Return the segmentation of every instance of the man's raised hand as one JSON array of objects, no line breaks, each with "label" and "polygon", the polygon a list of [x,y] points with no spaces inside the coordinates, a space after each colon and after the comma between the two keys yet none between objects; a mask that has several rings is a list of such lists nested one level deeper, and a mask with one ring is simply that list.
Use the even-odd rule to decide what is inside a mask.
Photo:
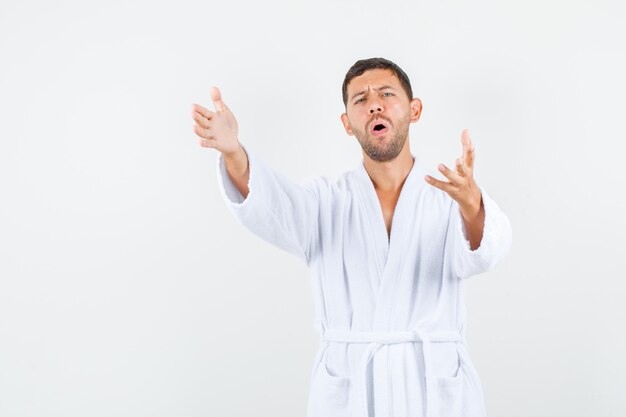
[{"label": "man's raised hand", "polygon": [[469,136],[469,131],[464,129],[461,136],[463,151],[462,156],[456,160],[456,171],[452,171],[443,164],[439,164],[439,170],[450,182],[441,181],[427,175],[425,178],[428,183],[448,193],[459,205],[464,211],[473,212],[479,211],[481,207],[481,193],[473,178],[474,159],[475,155],[475,148]]},{"label": "man's raised hand", "polygon": [[192,117],[195,122],[193,130],[200,138],[199,142],[201,146],[216,149],[226,156],[235,154],[239,150],[238,127],[236,119],[228,107],[223,101],[218,87],[212,87],[211,92],[211,97],[215,108],[215,112],[209,110],[204,107],[197,104],[192,104]]}]

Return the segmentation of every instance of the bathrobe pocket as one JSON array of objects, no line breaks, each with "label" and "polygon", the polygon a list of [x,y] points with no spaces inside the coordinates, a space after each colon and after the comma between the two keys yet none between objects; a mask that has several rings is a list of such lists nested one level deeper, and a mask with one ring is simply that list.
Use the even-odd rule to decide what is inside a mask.
[{"label": "bathrobe pocket", "polygon": [[349,396],[351,381],[349,376],[336,375],[333,371],[329,370],[327,359],[328,348],[322,355],[314,376],[309,406],[309,417],[350,417],[349,402]]},{"label": "bathrobe pocket", "polygon": [[436,404],[435,417],[462,417],[463,403],[465,392],[465,366],[462,358],[457,351],[458,365],[455,375],[451,376],[435,376],[433,383],[434,396],[436,397]]}]

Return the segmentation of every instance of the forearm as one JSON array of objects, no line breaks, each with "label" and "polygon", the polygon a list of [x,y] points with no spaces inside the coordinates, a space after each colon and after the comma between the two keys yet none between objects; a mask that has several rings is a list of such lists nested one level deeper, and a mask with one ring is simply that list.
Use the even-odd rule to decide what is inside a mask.
[{"label": "forearm", "polygon": [[223,154],[226,169],[231,180],[239,192],[240,192],[245,199],[249,192],[248,183],[250,174],[248,157],[244,149],[240,145],[237,151],[232,154]]},{"label": "forearm", "polygon": [[[244,151],[238,159],[233,151],[230,161],[232,168],[228,168],[224,152],[220,154],[216,163],[219,187],[229,209],[244,226],[253,233],[264,240],[299,257],[307,262],[312,253],[320,245],[312,243],[317,235],[319,214],[318,181],[310,179],[299,184],[294,183],[286,176],[274,170],[257,157],[253,150],[241,143]],[[250,193],[246,188],[246,181],[250,181]],[[240,174],[228,172],[232,169],[236,171],[238,167]],[[239,182],[240,192],[235,181]]]},{"label": "forearm", "polygon": [[479,247],[483,236],[485,213],[482,195],[478,204],[463,206],[460,207],[463,220],[465,226],[466,236],[470,243],[470,249],[475,250]]}]

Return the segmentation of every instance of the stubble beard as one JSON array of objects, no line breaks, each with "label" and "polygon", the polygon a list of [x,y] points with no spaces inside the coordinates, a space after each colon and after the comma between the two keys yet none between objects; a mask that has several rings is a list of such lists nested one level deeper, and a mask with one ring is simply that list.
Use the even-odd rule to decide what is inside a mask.
[{"label": "stubble beard", "polygon": [[[401,120],[398,124],[398,128],[394,130],[394,134],[392,140],[378,138],[369,133],[367,133],[363,130],[356,129],[352,129],[362,148],[369,158],[378,162],[386,162],[395,159],[399,154],[403,148],[408,136],[410,117],[409,115],[405,120]],[[388,142],[385,144],[380,142],[384,141]],[[390,135],[388,133],[383,136]]]}]

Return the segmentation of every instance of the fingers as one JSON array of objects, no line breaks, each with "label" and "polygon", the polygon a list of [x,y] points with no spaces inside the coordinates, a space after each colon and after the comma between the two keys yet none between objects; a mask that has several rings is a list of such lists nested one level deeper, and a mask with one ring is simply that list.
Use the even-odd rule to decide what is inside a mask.
[{"label": "fingers", "polygon": [[460,175],[446,167],[444,164],[440,164],[438,168],[441,173],[453,183],[459,184],[463,181],[462,177]]},{"label": "fingers", "polygon": [[192,104],[192,113],[195,112],[199,113],[202,116],[209,120],[210,120],[217,115],[213,112],[200,105],[196,104]]},{"label": "fingers", "polygon": [[463,167],[467,171],[473,171],[475,153],[474,152],[475,147],[471,140],[468,129],[463,129],[461,137],[463,146]]},{"label": "fingers", "polygon": [[443,164],[438,165],[439,170],[450,182],[441,181],[429,175],[425,175],[425,180],[431,185],[448,193],[451,197],[457,201],[466,201],[468,198],[468,193],[471,193],[474,186],[473,178],[474,150],[475,147],[470,138],[468,128],[462,131],[461,137],[463,148],[463,152],[462,156],[456,159],[455,163],[456,171],[452,171]]},{"label": "fingers", "polygon": [[435,187],[447,192],[453,191],[452,186],[450,183],[438,180],[426,174],[425,179],[430,185],[436,186]]},{"label": "fingers", "polygon": [[197,104],[192,104],[192,117],[196,124],[193,126],[193,130],[200,138],[199,143],[202,147],[211,148],[217,148],[217,141],[213,136],[213,132],[211,128],[211,123],[218,113],[223,111],[226,107],[221,98],[221,95],[218,88],[213,87],[211,94],[214,105],[217,112],[213,112],[202,106]]},{"label": "fingers", "polygon": [[209,120],[196,111],[192,111],[192,117],[197,124],[198,125],[203,128],[208,129],[210,125],[209,124]]},{"label": "fingers", "polygon": [[216,87],[215,86],[211,88],[211,96],[216,112],[219,113],[223,112],[225,110],[226,106],[222,99],[220,90]]},{"label": "fingers", "polygon": [[211,130],[207,128],[204,128],[198,125],[194,125],[193,128],[194,133],[195,133],[202,138],[206,140],[215,140],[212,136]]},{"label": "fingers", "polygon": [[197,125],[193,125],[193,130],[200,138],[200,145],[204,147],[215,147],[211,146],[215,141],[212,136],[212,133],[210,127],[210,123],[211,119],[215,116],[215,114],[202,106],[197,104],[192,104],[192,117]]},{"label": "fingers", "polygon": [[471,145],[471,140],[469,134],[469,129],[466,128],[462,130],[462,132],[461,137],[464,148],[470,145]]},{"label": "fingers", "polygon": [[466,173],[463,164],[463,159],[461,158],[457,158],[455,164],[456,162],[456,170],[461,176],[465,176]]},{"label": "fingers", "polygon": [[196,123],[193,127],[193,131],[200,137],[200,145],[204,147],[215,147],[216,140],[213,136],[214,132],[212,128],[212,122],[217,118],[218,114],[229,109],[222,100],[221,93],[218,88],[214,86],[211,89],[211,96],[216,112],[213,112],[198,104],[192,104],[192,117]]},{"label": "fingers", "polygon": [[203,138],[199,139],[199,144],[204,147],[211,148],[215,148],[217,144],[217,141],[213,139],[206,139]]}]

